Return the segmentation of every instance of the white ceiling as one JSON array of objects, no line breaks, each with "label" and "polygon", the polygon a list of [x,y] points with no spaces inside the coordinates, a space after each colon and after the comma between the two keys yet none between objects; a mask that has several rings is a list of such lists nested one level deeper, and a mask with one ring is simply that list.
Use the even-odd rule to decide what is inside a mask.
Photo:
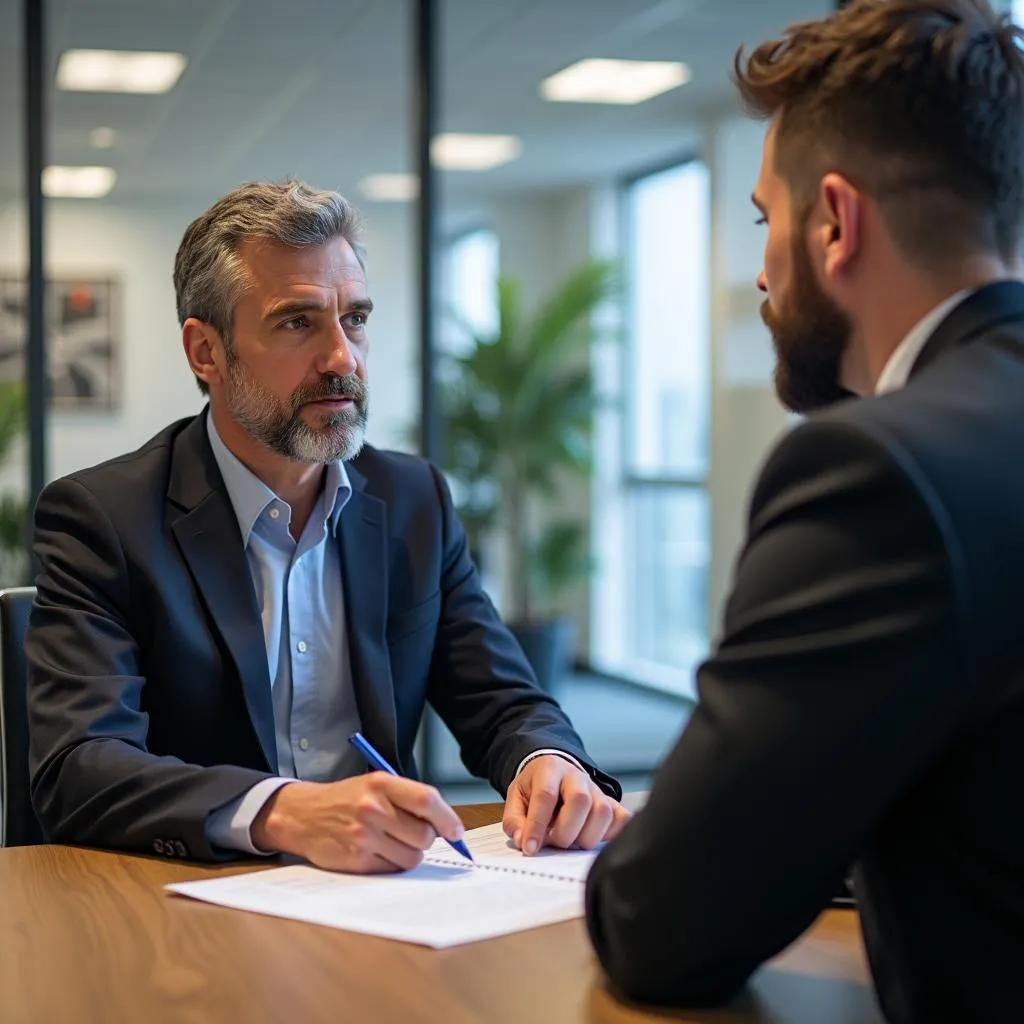
[{"label": "white ceiling", "polygon": [[[69,164],[111,163],[120,177],[110,200],[208,199],[244,179],[298,175],[320,186],[339,188],[361,201],[355,185],[366,173],[411,170],[412,4],[407,0],[49,0],[49,82],[60,52],[70,47],[181,50],[190,62],[176,88],[162,97],[51,92],[48,161]],[[443,176],[444,199],[456,205],[511,192],[555,188],[628,173],[671,159],[694,145],[696,123],[708,112],[733,103],[728,73],[736,46],[761,40],[795,19],[818,16],[831,6],[828,0],[441,0],[441,130],[508,132],[523,137],[523,156],[507,166],[484,174],[449,173]],[[635,107],[546,103],[537,96],[540,79],[585,56],[685,60],[693,70],[692,83]],[[0,194],[11,198],[21,181],[21,0],[0,0]],[[116,129],[118,144],[110,150],[91,149],[87,134],[98,125]]]}]

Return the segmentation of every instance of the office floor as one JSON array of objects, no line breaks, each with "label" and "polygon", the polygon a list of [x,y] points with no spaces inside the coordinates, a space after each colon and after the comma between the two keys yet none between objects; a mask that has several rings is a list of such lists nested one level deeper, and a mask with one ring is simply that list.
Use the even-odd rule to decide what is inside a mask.
[{"label": "office floor", "polygon": [[[614,680],[585,675],[574,675],[565,681],[555,695],[582,737],[589,753],[601,767],[620,779],[627,790],[646,789],[653,770],[672,746],[688,717],[692,705],[688,701]],[[437,768],[442,781],[440,788],[448,801],[454,803],[482,802],[499,799],[492,787],[472,778],[460,762],[456,742],[439,721],[434,719],[434,738]]]}]

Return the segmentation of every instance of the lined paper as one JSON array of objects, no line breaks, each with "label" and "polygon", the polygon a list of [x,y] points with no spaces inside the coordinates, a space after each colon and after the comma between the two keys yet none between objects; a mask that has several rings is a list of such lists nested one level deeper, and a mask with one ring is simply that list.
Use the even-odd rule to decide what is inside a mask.
[{"label": "lined paper", "polygon": [[[466,832],[465,841],[478,867],[492,867],[507,871],[511,870],[537,877],[545,877],[568,881],[584,881],[597,854],[598,850],[562,850],[545,847],[532,856],[527,856],[517,849],[504,833],[501,822]],[[440,864],[458,864],[459,858],[444,840],[438,839],[426,853],[425,861]]]}]

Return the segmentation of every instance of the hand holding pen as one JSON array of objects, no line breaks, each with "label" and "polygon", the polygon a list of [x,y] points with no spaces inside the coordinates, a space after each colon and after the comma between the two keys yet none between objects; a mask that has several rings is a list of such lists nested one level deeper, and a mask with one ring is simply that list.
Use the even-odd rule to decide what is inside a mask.
[{"label": "hand holding pen", "polygon": [[356,874],[381,873],[412,869],[421,862],[423,855],[438,835],[459,846],[465,829],[459,817],[432,787],[383,769],[330,783],[275,780],[280,787],[267,798],[249,830],[251,839],[258,852],[295,854],[322,868]]}]

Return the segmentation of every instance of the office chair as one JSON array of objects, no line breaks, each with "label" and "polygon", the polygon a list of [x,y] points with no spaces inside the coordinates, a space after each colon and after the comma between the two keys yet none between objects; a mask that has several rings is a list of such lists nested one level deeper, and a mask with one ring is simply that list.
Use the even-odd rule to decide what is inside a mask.
[{"label": "office chair", "polygon": [[26,706],[27,666],[24,651],[24,642],[29,615],[35,594],[34,586],[0,590],[0,846],[16,846],[40,844],[45,840],[31,803],[28,758],[28,730]]}]

